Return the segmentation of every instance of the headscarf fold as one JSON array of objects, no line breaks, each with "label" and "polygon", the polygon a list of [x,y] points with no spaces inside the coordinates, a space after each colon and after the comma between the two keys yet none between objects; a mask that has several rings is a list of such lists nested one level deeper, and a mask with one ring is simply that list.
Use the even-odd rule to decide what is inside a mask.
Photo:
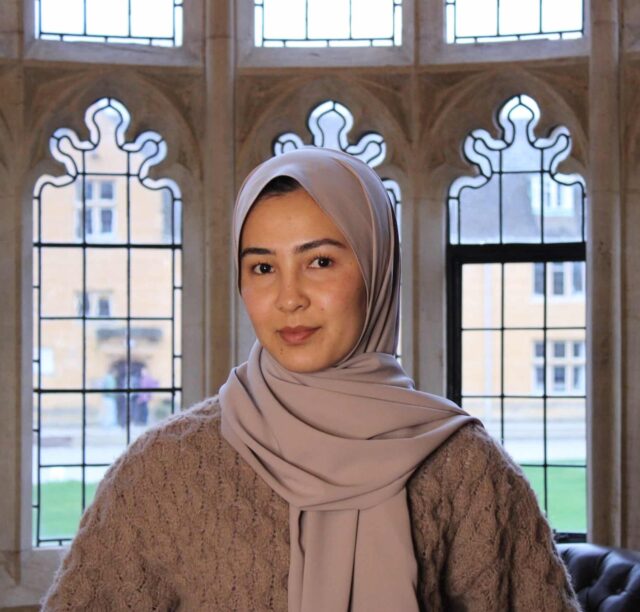
[{"label": "headscarf fold", "polygon": [[384,187],[374,171],[354,157],[333,150],[308,147],[273,158],[257,167],[247,178],[238,193],[232,225],[237,264],[242,226],[262,189],[276,176],[295,178],[339,228],[354,251],[363,275],[367,294],[366,317],[361,336],[349,354],[333,367],[310,373],[291,373],[256,341],[246,362],[233,370],[220,391],[223,436],[273,490],[290,504],[290,567],[288,583],[289,612],[297,612],[418,610],[417,573],[405,484],[423,460],[472,418],[450,401],[417,390],[393,355],[398,338],[400,265],[398,239],[393,210]]}]

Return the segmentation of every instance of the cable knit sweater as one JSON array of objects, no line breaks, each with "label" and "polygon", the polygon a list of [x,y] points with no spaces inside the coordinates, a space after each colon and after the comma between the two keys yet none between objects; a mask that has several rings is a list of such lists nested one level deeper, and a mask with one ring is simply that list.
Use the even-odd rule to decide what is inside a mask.
[{"label": "cable knit sweater", "polygon": [[[288,504],[268,487],[221,436],[219,405],[214,397],[174,417],[140,437],[109,470],[98,489],[95,500],[83,516],[79,531],[44,601],[44,611],[78,610],[87,611],[127,610],[148,611],[286,611],[289,558]],[[564,568],[554,548],[547,523],[541,515],[534,494],[520,470],[482,428],[468,424],[425,460],[410,481],[407,489],[419,570],[418,598],[421,608],[430,612],[575,611],[579,609]]]}]

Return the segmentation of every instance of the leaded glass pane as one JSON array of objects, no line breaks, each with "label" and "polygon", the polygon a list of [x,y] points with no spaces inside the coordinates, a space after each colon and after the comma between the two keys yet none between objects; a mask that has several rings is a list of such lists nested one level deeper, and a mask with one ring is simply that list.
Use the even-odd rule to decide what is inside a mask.
[{"label": "leaded glass pane", "polygon": [[70,42],[89,42],[137,44],[174,47],[182,45],[183,27],[183,0],[93,0],[35,0],[35,36],[40,39]]},{"label": "leaded glass pane", "polygon": [[402,0],[254,0],[254,42],[256,47],[288,47],[397,46],[402,44]]},{"label": "leaded glass pane", "polygon": [[444,0],[446,19],[446,39],[448,43],[476,43],[543,39],[556,40],[576,39],[582,36],[584,29],[583,0]]},{"label": "leaded glass pane", "polygon": [[134,142],[125,142],[125,132],[130,120],[126,108],[115,99],[103,98],[88,108],[85,118],[91,138],[83,142],[71,129],[59,128],[49,141],[52,156],[66,167],[67,175],[40,177],[34,191],[34,264],[33,287],[34,317],[34,451],[33,473],[34,545],[60,544],[74,536],[80,514],[92,498],[99,477],[130,441],[180,405],[180,306],[181,296],[179,219],[181,214],[180,192],[173,180],[148,178],[149,168],[163,160],[167,146],[156,132],[141,133]]}]

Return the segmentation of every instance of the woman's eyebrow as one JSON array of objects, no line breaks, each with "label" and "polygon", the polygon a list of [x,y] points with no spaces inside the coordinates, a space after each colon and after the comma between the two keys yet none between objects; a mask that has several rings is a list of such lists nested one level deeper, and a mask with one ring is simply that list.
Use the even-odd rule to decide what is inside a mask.
[{"label": "woman's eyebrow", "polygon": [[334,239],[328,238],[324,238],[312,241],[296,246],[294,250],[295,253],[300,253],[308,251],[317,248],[321,246],[329,245],[334,246],[345,249],[346,245],[341,242]]},{"label": "woman's eyebrow", "polygon": [[[325,245],[335,246],[339,248],[346,249],[346,245],[337,240],[329,238],[323,238],[321,239],[315,240],[298,245],[294,249],[294,253],[299,254]],[[275,251],[262,247],[247,247],[240,252],[240,259],[247,255],[275,255]]]}]

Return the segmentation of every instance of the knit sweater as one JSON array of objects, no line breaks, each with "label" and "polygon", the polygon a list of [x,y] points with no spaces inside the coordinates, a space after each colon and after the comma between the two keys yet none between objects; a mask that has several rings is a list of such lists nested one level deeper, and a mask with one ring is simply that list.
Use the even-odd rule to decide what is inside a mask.
[{"label": "knit sweater", "polygon": [[[246,611],[287,610],[287,580],[289,564],[288,504],[268,487],[220,434],[220,406],[214,397],[164,422],[135,441],[107,472],[45,599],[43,610],[114,611]],[[474,424],[463,427],[422,463],[408,483],[408,497],[419,576],[417,594],[421,609],[431,612],[576,611],[580,609],[535,497],[521,471],[481,427]]]}]

